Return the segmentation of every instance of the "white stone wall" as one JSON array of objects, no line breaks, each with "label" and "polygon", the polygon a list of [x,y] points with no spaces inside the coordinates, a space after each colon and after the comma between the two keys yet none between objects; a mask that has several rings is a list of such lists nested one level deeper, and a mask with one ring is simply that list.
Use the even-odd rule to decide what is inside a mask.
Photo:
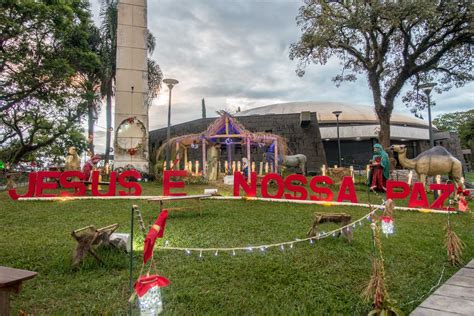
[{"label": "white stone wall", "polygon": [[[363,139],[377,138],[378,132],[381,126],[373,124],[374,125],[356,125],[350,126],[340,125],[339,130],[341,139],[356,139],[357,136]],[[419,127],[403,126],[393,125],[390,127],[391,133],[391,139],[406,140],[429,140],[429,134],[428,129]],[[337,139],[337,129],[335,125],[330,127],[320,127],[321,135],[322,139]]]}]

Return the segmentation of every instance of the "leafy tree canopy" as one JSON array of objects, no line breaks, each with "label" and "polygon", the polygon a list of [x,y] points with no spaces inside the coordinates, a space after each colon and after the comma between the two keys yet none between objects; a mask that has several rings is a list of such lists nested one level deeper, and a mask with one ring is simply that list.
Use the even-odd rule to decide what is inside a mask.
[{"label": "leafy tree canopy", "polygon": [[461,144],[463,148],[469,148],[471,142],[474,138],[474,109],[462,112],[455,112],[443,114],[434,119],[433,123],[439,130],[446,131],[454,132],[458,133],[461,140]]},{"label": "leafy tree canopy", "polygon": [[100,60],[95,52],[90,49],[90,40],[92,24],[87,0],[54,1],[5,1],[1,3],[0,18],[0,31],[2,35],[0,42],[0,126],[0,156],[15,164],[31,153],[55,143],[58,138],[65,135],[78,124],[80,119],[87,110],[80,72],[92,72],[99,66]]},{"label": "leafy tree canopy", "polygon": [[379,139],[383,146],[388,146],[390,141],[390,118],[396,98],[407,83],[413,87],[402,99],[405,103],[418,109],[426,104],[424,93],[418,93],[417,85],[433,80],[438,84],[436,88],[437,92],[445,91],[454,86],[460,87],[474,78],[472,70],[472,53],[470,47],[473,43],[472,14],[471,1],[425,0],[401,1],[331,1],[305,0],[305,4],[300,8],[297,21],[303,33],[299,41],[291,46],[289,58],[299,60],[297,74],[302,76],[306,67],[312,62],[323,65],[332,57],[336,57],[341,61],[342,72],[333,78],[336,83],[356,80],[359,75],[365,75],[372,91],[374,105],[381,125]]}]

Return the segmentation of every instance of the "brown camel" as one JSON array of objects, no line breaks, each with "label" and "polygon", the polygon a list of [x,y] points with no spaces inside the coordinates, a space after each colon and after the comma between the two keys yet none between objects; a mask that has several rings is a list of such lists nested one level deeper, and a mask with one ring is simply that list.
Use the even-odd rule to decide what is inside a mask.
[{"label": "brown camel", "polygon": [[405,168],[415,170],[418,176],[419,181],[425,185],[426,179],[427,176],[446,175],[450,176],[456,184],[457,187],[462,186],[461,180],[462,174],[462,163],[457,159],[442,146],[436,146],[428,150],[423,152],[413,159],[408,159],[406,156],[407,149],[405,145],[392,145],[390,149],[398,153],[398,158],[401,165]]}]

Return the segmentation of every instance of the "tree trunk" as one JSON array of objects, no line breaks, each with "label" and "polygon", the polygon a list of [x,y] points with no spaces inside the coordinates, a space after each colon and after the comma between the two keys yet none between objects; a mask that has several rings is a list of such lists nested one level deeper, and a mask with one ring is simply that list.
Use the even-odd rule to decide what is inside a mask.
[{"label": "tree trunk", "polygon": [[111,132],[112,124],[111,120],[112,116],[112,80],[110,80],[107,87],[106,104],[106,138],[105,159],[105,164],[109,163],[110,156],[111,138]]},{"label": "tree trunk", "polygon": [[391,111],[388,111],[386,107],[382,107],[382,108],[376,110],[379,120],[380,126],[379,137],[378,135],[379,142],[386,151],[390,146],[390,123]]},{"label": "tree trunk", "polygon": [[88,149],[92,156],[93,154],[94,156],[94,123],[95,121],[94,116],[94,112],[93,101],[90,102],[88,109]]}]

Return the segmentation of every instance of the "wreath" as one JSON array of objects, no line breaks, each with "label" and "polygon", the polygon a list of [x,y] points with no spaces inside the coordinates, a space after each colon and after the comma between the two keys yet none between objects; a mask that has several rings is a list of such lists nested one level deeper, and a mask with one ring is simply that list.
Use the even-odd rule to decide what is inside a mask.
[{"label": "wreath", "polygon": [[[140,153],[144,157],[144,145],[146,142],[146,138],[147,132],[145,127],[143,123],[135,117],[129,117],[122,121],[118,128],[116,132],[114,144],[118,154],[129,154],[130,156],[134,156]],[[142,133],[142,138],[140,142],[134,147],[129,148],[125,148],[120,145],[118,141],[118,134],[121,128],[125,124],[137,125],[140,129]]]}]

